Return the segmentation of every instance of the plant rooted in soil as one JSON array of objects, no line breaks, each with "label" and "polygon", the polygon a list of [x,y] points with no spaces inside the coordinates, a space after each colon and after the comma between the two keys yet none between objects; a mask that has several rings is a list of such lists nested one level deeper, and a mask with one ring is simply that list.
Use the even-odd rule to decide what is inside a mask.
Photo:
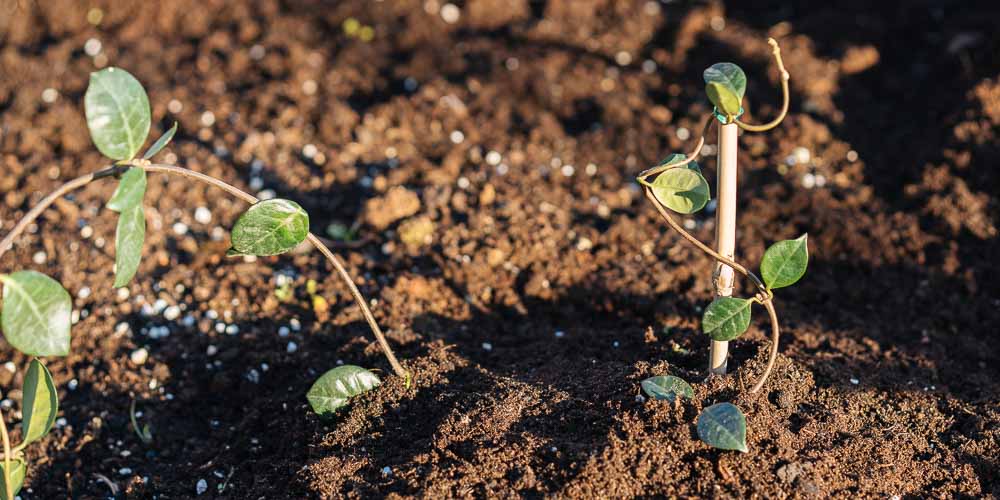
[{"label": "plant rooted in soil", "polygon": [[[118,185],[106,207],[119,214],[117,227],[114,288],[127,286],[136,274],[141,260],[146,228],[144,199],[148,172],[170,174],[217,187],[250,204],[250,208],[239,217],[232,230],[232,246],[227,255],[270,256],[288,252],[307,240],[324,255],[347,285],[395,373],[409,382],[409,374],[397,360],[360,292],[340,261],[309,229],[309,216],[301,206],[291,200],[273,199],[263,201],[223,181],[177,166],[152,163],[151,159],[170,142],[177,130],[176,123],[141,156],[137,156],[149,133],[151,122],[150,107],[145,89],[130,73],[118,68],[109,68],[93,73],[85,96],[85,113],[92,140],[101,153],[115,161],[113,165],[67,182],[44,198],[25,215],[0,243],[0,257],[11,248],[16,238],[59,198],[94,181],[106,178],[118,178]],[[22,353],[33,356],[24,379],[22,411],[22,442],[12,447],[4,419],[0,418],[3,443],[3,453],[0,498],[13,499],[22,486],[27,466],[23,452],[24,447],[46,435],[52,427],[58,408],[57,394],[52,377],[38,358],[68,355],[71,344],[71,298],[59,282],[39,272],[26,270],[0,276],[3,287],[3,306],[0,312],[0,325],[7,341]],[[346,404],[349,398],[376,387],[381,381],[374,374],[360,367],[342,366],[323,374],[309,393],[308,399],[317,413],[326,414]],[[321,303],[313,289],[313,304]],[[142,438],[152,437],[145,428]]]},{"label": "plant rooted in soil", "polygon": [[[711,190],[696,161],[702,149],[709,128],[716,119],[725,127],[738,127],[747,131],[766,131],[778,125],[786,115],[789,102],[788,73],[784,68],[777,41],[769,39],[780,74],[784,103],[780,115],[770,122],[760,125],[747,124],[739,119],[743,112],[742,103],[746,87],[746,78],[743,70],[733,63],[717,63],[705,70],[706,93],[714,106],[713,115],[706,118],[701,137],[691,155],[672,154],[658,165],[640,173],[636,180],[644,186],[646,196],[671,228],[719,263],[716,275],[717,296],[704,311],[702,325],[703,332],[715,342],[727,342],[741,336],[749,328],[753,304],[763,306],[768,313],[772,332],[769,358],[766,368],[749,392],[756,393],[762,388],[773,369],[777,355],[780,328],[773,302],[773,290],[793,285],[804,275],[808,261],[807,234],[791,240],[779,241],[767,249],[760,264],[760,277],[721,250],[723,221],[717,221],[717,234],[720,250],[714,250],[686,231],[669,213],[667,209],[682,214],[692,214],[704,208],[711,198]],[[698,435],[703,441],[717,448],[747,452],[745,417],[737,407],[729,403],[719,403],[706,408],[698,418]],[[718,270],[726,267],[748,278],[757,289],[751,298],[730,297],[732,283],[727,284],[730,291],[722,292],[721,274]],[[680,394],[677,389],[665,388],[663,377],[654,377],[643,382],[641,387],[652,397],[662,400],[661,393]],[[731,153],[720,143],[719,169],[730,168],[735,168],[735,157],[727,159],[723,155],[735,155],[735,128],[733,128]],[[732,212],[735,216],[735,187],[733,187]],[[671,382],[670,387],[676,387],[678,382]],[[718,217],[723,217],[721,208]]]}]

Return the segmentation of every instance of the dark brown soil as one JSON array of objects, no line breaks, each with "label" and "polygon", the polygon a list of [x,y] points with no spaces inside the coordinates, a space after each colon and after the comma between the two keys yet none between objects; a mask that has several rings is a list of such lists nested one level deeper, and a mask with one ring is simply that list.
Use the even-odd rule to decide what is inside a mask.
[{"label": "dark brown soil", "polygon": [[[417,376],[411,389],[393,376],[345,289],[314,251],[249,263],[223,259],[226,229],[245,206],[207,188],[157,176],[150,179],[147,256],[127,298],[111,290],[115,217],[103,208],[113,183],[93,184],[48,212],[3,263],[3,270],[35,268],[63,281],[80,312],[70,358],[47,360],[60,389],[62,419],[50,436],[27,451],[33,463],[22,498],[109,497],[188,498],[203,478],[211,498],[384,497],[995,497],[1000,495],[999,176],[1000,154],[1000,5],[995,1],[704,2],[470,0],[459,3],[458,23],[443,21],[440,1],[93,2],[104,14],[97,27],[87,22],[89,2],[4,0],[0,2],[0,222],[4,231],[57,183],[104,166],[86,131],[81,104],[89,73],[103,64],[125,67],[146,84],[153,107],[155,135],[177,120],[181,131],[163,158],[255,191],[269,189],[308,208],[317,233],[331,223],[362,221],[359,245],[339,249],[398,353]],[[809,232],[812,256],[808,276],[776,299],[784,331],[776,373],[759,396],[744,391],[766,361],[766,322],[758,316],[748,336],[733,343],[732,376],[705,380],[707,341],[699,331],[700,310],[711,299],[711,262],[663,226],[632,181],[637,171],[692,143],[681,139],[706,113],[700,72],[714,61],[733,60],[748,70],[748,119],[768,120],[779,103],[766,37],[779,37],[792,79],[792,113],[777,131],[742,136],[739,258],[755,265],[768,243]],[[309,411],[304,395],[316,376],[340,362],[381,369],[387,382],[327,422]],[[732,400],[748,415],[750,453],[719,452],[697,441],[694,422],[702,406]],[[683,376],[697,388],[695,401],[675,405],[639,399],[641,379],[665,372]],[[7,420],[16,421],[25,356],[3,348],[19,370],[0,369],[0,384],[14,403]],[[155,438],[143,446],[128,422],[132,397]],[[342,25],[349,17],[375,29],[371,42],[346,35]],[[315,312],[304,287],[316,278],[331,310]],[[712,213],[706,211],[689,222],[704,241],[713,238]],[[280,275],[293,277],[297,296],[284,304],[275,297]],[[155,301],[184,308],[178,317],[161,312]],[[212,210],[210,224],[194,219],[199,205]],[[805,163],[788,162],[798,147],[811,153]],[[142,347],[150,358],[139,366],[129,356]],[[102,44],[95,58],[84,49],[91,37]],[[713,179],[714,160],[702,162]]]}]

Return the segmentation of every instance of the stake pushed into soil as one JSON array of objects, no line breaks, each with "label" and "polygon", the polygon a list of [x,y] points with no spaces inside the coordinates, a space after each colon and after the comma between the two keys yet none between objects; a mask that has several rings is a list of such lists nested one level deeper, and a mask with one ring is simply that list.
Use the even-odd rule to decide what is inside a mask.
[{"label": "stake pushed into soil", "polygon": [[[771,342],[767,366],[750,391],[754,394],[761,389],[772,371],[777,357],[780,329],[773,301],[772,289],[787,286],[798,280],[804,272],[807,253],[805,238],[781,242],[767,250],[762,267],[763,280],[734,260],[735,250],[738,130],[766,131],[780,124],[789,108],[788,73],[784,68],[777,42],[769,38],[773,56],[780,72],[783,103],[779,115],[768,124],[754,125],[740,121],[737,116],[743,112],[739,105],[745,86],[745,77],[741,69],[730,63],[714,64],[705,74],[710,98],[716,105],[715,111],[707,119],[693,151],[689,154],[672,156],[662,164],[641,172],[637,178],[647,197],[667,224],[684,238],[717,261],[713,278],[716,298],[706,311],[703,327],[707,330],[710,314],[714,313],[712,329],[720,329],[719,338],[712,337],[709,361],[709,373],[726,374],[729,339],[739,336],[750,324],[749,304],[758,303],[767,310],[771,326]],[[707,199],[708,188],[697,167],[692,168],[700,174],[684,173],[701,153],[708,130],[715,119],[721,121],[718,141],[716,249],[712,249],[685,230],[667,211],[668,207],[686,214],[698,211]],[[750,299],[732,299],[736,271],[752,281],[758,292]],[[773,263],[768,261],[770,252],[777,247],[787,244],[773,252],[772,258],[786,260],[797,258],[792,267],[801,266],[801,273],[775,276]],[[660,176],[678,168],[682,174],[660,183]],[[666,202],[657,196],[657,190],[672,199]],[[779,271],[784,269],[785,262],[780,262]],[[647,179],[657,175],[653,183]],[[791,254],[801,250],[802,256]]]},{"label": "stake pushed into soil", "polygon": [[[49,207],[53,202],[71,192],[99,179],[120,176],[131,167],[137,167],[149,172],[160,172],[198,181],[222,189],[235,197],[252,205],[259,202],[257,198],[225,182],[210,176],[184,168],[170,165],[154,164],[146,160],[134,160],[126,164],[113,166],[69,181],[58,188],[44,198],[28,212],[0,242],[0,258],[10,249],[17,237]],[[314,234],[309,233],[307,237],[309,242],[331,263],[350,291],[395,373],[409,382],[410,376],[398,361],[360,291],[339,259]]]}]

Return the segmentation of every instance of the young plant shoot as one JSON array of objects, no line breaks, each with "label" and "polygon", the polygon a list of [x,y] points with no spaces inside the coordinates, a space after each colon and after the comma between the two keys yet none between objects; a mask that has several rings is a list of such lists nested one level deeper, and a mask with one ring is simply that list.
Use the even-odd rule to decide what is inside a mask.
[{"label": "young plant shoot", "polygon": [[[789,103],[788,74],[784,67],[777,41],[768,39],[780,74],[783,97],[782,110],[773,121],[760,125],[747,124],[739,119],[743,112],[742,103],[746,88],[746,75],[736,64],[717,63],[705,70],[706,94],[714,106],[712,115],[706,118],[702,134],[692,154],[672,154],[658,165],[640,173],[637,180],[643,186],[647,197],[667,224],[684,238],[717,261],[714,277],[716,298],[705,308],[701,327],[711,341],[709,373],[725,374],[728,342],[742,336],[749,329],[754,305],[760,305],[767,311],[771,325],[771,344],[767,366],[749,392],[756,393],[762,388],[773,368],[777,356],[779,325],[773,302],[773,290],[792,285],[804,275],[808,261],[807,235],[776,243],[766,250],[760,265],[760,277],[735,261],[736,160],[738,129],[755,132],[769,130],[779,124],[787,113]],[[686,231],[667,210],[687,215],[702,209],[711,198],[710,188],[695,160],[703,147],[708,129],[715,120],[720,124],[717,192],[716,249],[711,248]],[[729,402],[706,407],[697,420],[698,435],[706,443],[717,448],[746,452],[746,421],[741,411]],[[643,381],[642,387],[649,396],[660,399],[659,394],[682,394],[675,389],[665,389],[667,377],[654,377]],[[734,272],[743,275],[753,283],[757,293],[748,298],[734,297]],[[672,381],[669,387],[678,387],[678,382]]]},{"label": "young plant shoot", "polygon": [[[176,123],[139,158],[138,153],[147,140],[151,124],[150,105],[144,88],[130,73],[118,68],[109,68],[91,74],[85,97],[85,116],[92,140],[99,151],[116,163],[99,171],[76,178],[59,187],[30,210],[0,242],[0,257],[11,248],[16,238],[55,201],[73,191],[100,179],[117,178],[119,184],[107,204],[108,209],[118,213],[116,236],[114,288],[127,286],[139,270],[146,230],[144,197],[147,185],[147,173],[163,173],[214,186],[251,205],[238,220],[232,230],[230,255],[270,256],[285,253],[307,240],[329,261],[347,285],[396,375],[409,380],[409,375],[397,360],[361,294],[341,262],[309,229],[309,216],[301,206],[291,200],[275,199],[263,201],[223,181],[181,167],[151,163],[151,159],[170,142],[177,130]],[[12,447],[4,419],[0,418],[3,443],[3,453],[0,498],[10,500],[16,496],[22,485],[28,465],[22,452],[25,446],[45,436],[51,428],[58,409],[57,392],[50,374],[38,358],[68,355],[71,344],[71,297],[57,281],[36,271],[25,270],[0,275],[3,291],[0,326],[7,341],[22,353],[33,356],[24,379],[22,410],[22,442]],[[326,414],[346,404],[349,398],[376,387],[380,381],[374,374],[360,367],[341,366],[324,374],[309,393],[309,399],[317,413]]]}]

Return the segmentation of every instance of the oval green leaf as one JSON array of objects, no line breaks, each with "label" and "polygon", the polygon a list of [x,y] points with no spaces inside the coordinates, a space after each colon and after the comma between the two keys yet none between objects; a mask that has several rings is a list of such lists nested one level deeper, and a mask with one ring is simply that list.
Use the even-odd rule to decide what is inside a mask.
[{"label": "oval green leaf", "polygon": [[[0,490],[0,499],[5,500],[11,500],[15,499],[23,486],[26,473],[26,463],[21,459],[12,459],[10,462],[10,469],[8,472],[5,460],[0,460]],[[7,490],[7,480],[9,476],[12,487],[11,492],[13,493],[12,497],[8,497]]]},{"label": "oval green leaf", "polygon": [[748,451],[746,443],[746,420],[739,408],[730,403],[718,403],[704,409],[697,419],[697,430],[699,438],[707,444],[716,448],[727,450],[736,450],[744,453]]},{"label": "oval green leaf", "polygon": [[147,95],[140,82],[123,69],[111,67],[91,74],[89,83],[85,96],[85,112],[88,126],[93,141],[101,153],[110,158],[117,160],[128,160],[134,158],[149,134],[151,113]]},{"label": "oval green leaf", "polygon": [[737,65],[733,63],[724,62],[714,64],[704,71],[703,77],[706,84],[718,84],[731,92],[738,100],[742,100],[745,94],[746,84],[746,76],[742,69]]},{"label": "oval green leaf", "polygon": [[27,444],[35,441],[46,435],[51,429],[55,420],[58,409],[58,397],[54,382],[47,368],[35,358],[30,364],[24,379],[22,412],[23,416],[23,443]]},{"label": "oval green leaf", "polygon": [[708,183],[698,170],[687,168],[673,168],[658,174],[655,180],[651,183],[653,191],[657,199],[664,205],[674,211],[683,214],[690,214],[702,209],[710,199],[710,189]]},{"label": "oval green leaf", "polygon": [[0,311],[0,325],[7,341],[14,347],[23,353],[35,356],[64,356],[69,353],[72,304],[70,296],[58,282],[41,273],[34,271],[21,271],[8,275],[0,275],[0,280],[3,284],[3,305]]},{"label": "oval green leaf", "polygon": [[803,234],[799,238],[777,242],[766,250],[761,263],[761,276],[769,289],[775,289],[789,286],[797,282],[805,273],[808,263],[808,247],[807,234]]},{"label": "oval green leaf", "polygon": [[116,262],[114,287],[119,288],[127,285],[135,275],[141,260],[146,226],[143,200],[147,184],[146,174],[143,168],[133,167],[126,171],[123,175],[115,192],[107,205],[109,209],[120,212],[116,233]]},{"label": "oval green leaf", "polygon": [[178,123],[174,122],[173,126],[159,138],[153,144],[143,155],[143,159],[150,159],[167,145],[172,139],[176,132],[178,127]]},{"label": "oval green leaf", "polygon": [[363,368],[352,365],[345,365],[333,369],[327,372],[316,381],[307,394],[307,398],[311,406],[316,413],[322,416],[330,414],[347,404],[350,398],[368,391],[380,385],[381,381],[375,374]]},{"label": "oval green leaf", "polygon": [[729,297],[717,297],[706,309],[703,315],[702,329],[712,339],[718,341],[727,341],[737,338],[748,329],[751,317],[751,300]]},{"label": "oval green leaf", "polygon": [[746,87],[746,77],[742,69],[732,63],[717,63],[706,69],[703,75],[706,85],[706,92],[711,102],[715,105],[717,109],[730,116],[738,116],[741,108],[741,102],[744,96]]},{"label": "oval green leaf", "polygon": [[260,256],[276,255],[289,251],[306,239],[309,227],[309,216],[297,203],[282,199],[273,199],[260,202],[250,207],[237,221],[232,232],[232,247],[241,254]]},{"label": "oval green leaf", "polygon": [[659,400],[666,400],[673,402],[679,396],[689,399],[693,398],[694,394],[693,388],[685,381],[677,376],[657,376],[645,379],[640,383],[643,390],[649,397]]}]

